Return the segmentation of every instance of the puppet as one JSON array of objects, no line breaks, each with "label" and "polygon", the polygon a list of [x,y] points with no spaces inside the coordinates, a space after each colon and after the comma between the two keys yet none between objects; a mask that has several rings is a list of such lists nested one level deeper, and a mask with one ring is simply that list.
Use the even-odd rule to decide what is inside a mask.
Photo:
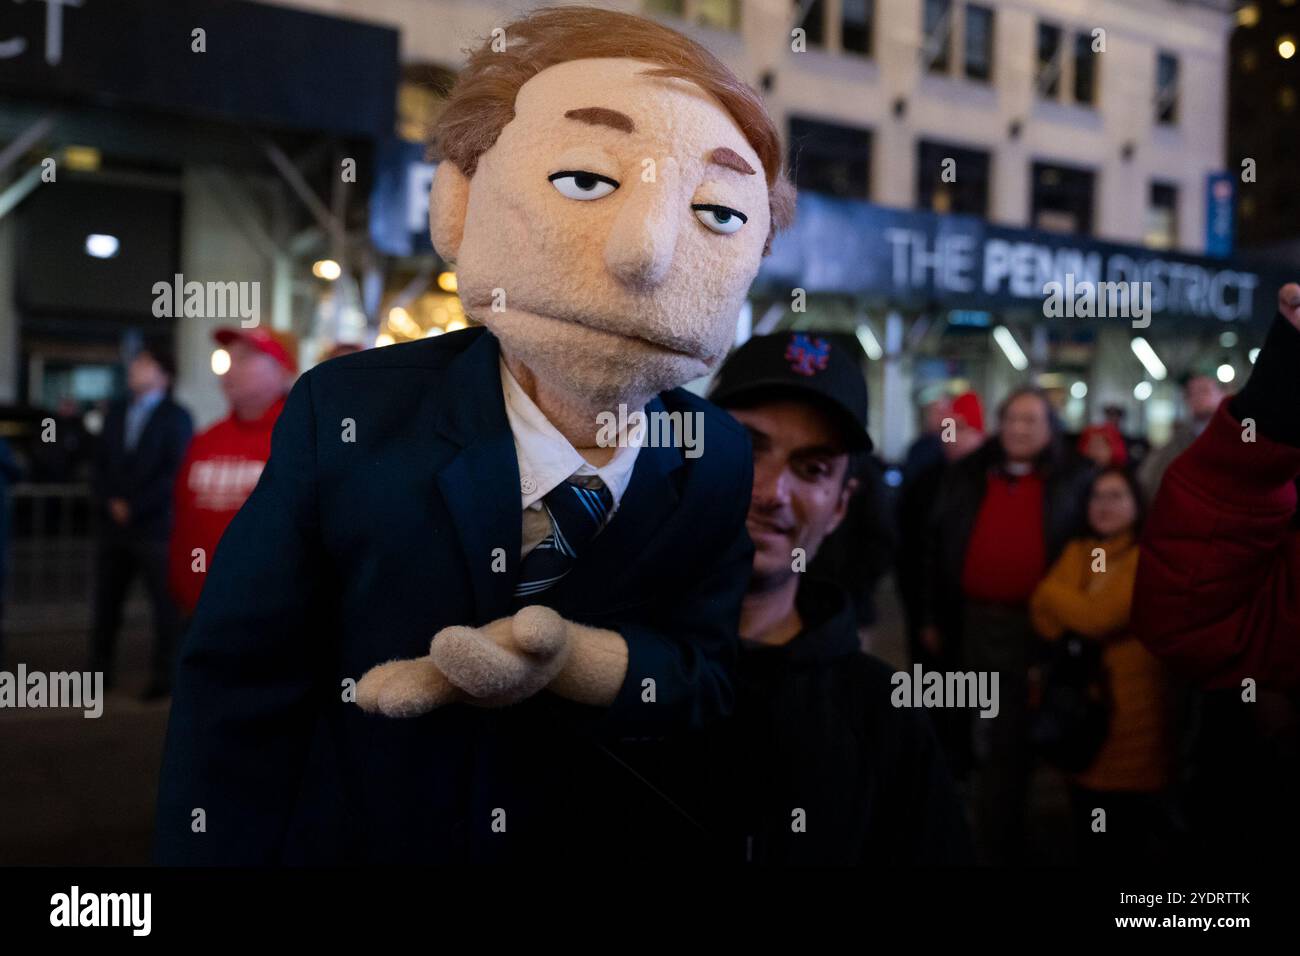
[{"label": "puppet", "polygon": [[[528,15],[471,54],[438,124],[434,139],[440,158],[430,197],[431,238],[440,255],[455,263],[464,310],[499,339],[502,359],[514,379],[565,438],[590,462],[603,460],[592,438],[600,413],[643,409],[654,396],[709,373],[727,353],[744,298],[776,231],[793,218],[794,190],[782,173],[777,133],[758,96],[704,48],[650,19],[591,8],[559,7]],[[454,701],[501,707],[546,689],[577,702],[607,707],[627,677],[628,646],[620,632],[567,620],[546,605],[543,591],[536,602],[481,627],[453,626],[434,634],[427,657],[381,664],[363,675],[356,698],[362,709],[395,717],[413,717]]]}]

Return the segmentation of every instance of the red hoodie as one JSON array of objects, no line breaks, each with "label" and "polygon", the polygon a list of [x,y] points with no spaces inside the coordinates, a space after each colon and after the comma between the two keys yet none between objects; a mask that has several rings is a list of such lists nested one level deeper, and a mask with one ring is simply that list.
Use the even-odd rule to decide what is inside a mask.
[{"label": "red hoodie", "polygon": [[[171,542],[169,579],[172,592],[182,613],[188,616],[194,612],[217,545],[228,524],[252,491],[270,454],[272,430],[285,403],[281,398],[256,420],[240,421],[233,414],[194,437],[177,477],[174,496],[175,518]],[[203,549],[202,564],[194,554],[195,549]]]},{"label": "red hoodie", "polygon": [[[1172,464],[1163,479],[1144,532],[1133,606],[1133,629],[1152,652],[1207,687],[1240,687],[1244,677],[1254,678],[1261,686],[1293,691],[1300,686],[1300,528],[1294,523],[1300,470],[1300,332],[1278,316],[1242,393],[1224,402],[1198,440]],[[1248,418],[1258,429],[1253,442],[1243,426]]]}]

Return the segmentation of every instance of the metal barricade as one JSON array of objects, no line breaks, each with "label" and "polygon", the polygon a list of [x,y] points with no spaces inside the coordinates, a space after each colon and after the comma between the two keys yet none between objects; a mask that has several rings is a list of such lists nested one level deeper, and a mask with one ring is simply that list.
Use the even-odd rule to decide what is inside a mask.
[{"label": "metal barricade", "polygon": [[[82,483],[58,484],[17,483],[10,488],[10,535],[5,588],[4,627],[11,634],[89,628],[94,588],[94,512],[89,485]],[[135,617],[137,600],[129,603],[126,614]]]}]

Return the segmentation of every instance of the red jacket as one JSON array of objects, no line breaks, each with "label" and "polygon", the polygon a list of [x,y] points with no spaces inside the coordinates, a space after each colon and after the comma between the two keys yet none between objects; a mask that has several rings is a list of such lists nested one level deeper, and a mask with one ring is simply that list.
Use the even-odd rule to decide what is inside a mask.
[{"label": "red jacket", "polygon": [[[1176,669],[1210,687],[1239,687],[1243,678],[1254,678],[1260,686],[1288,689],[1300,687],[1300,534],[1295,523],[1300,456],[1297,413],[1300,396],[1300,334],[1279,318],[1257,361],[1251,382],[1239,397],[1225,401],[1201,436],[1165,473],[1144,533],[1133,607],[1133,629],[1150,650]],[[1244,418],[1256,419],[1256,441],[1242,441]]]},{"label": "red jacket", "polygon": [[[285,403],[282,398],[257,419],[245,422],[231,415],[195,437],[178,474],[174,491],[175,515],[170,551],[169,581],[172,592],[183,615],[193,615],[217,545],[228,524],[251,493],[270,454],[272,430]],[[194,553],[195,549],[203,549],[202,564]]]}]

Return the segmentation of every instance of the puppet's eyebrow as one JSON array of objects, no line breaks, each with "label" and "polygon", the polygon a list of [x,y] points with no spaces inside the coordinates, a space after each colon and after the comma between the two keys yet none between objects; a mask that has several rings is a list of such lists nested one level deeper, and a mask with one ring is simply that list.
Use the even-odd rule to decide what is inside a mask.
[{"label": "puppet's eyebrow", "polygon": [[733,150],[727,147],[721,147],[713,150],[709,157],[709,162],[731,169],[744,174],[755,174],[756,172],[745,159]]},{"label": "puppet's eyebrow", "polygon": [[635,125],[632,119],[625,114],[613,109],[601,107],[589,107],[569,110],[565,113],[565,117],[592,125],[604,125],[623,132],[630,133],[635,130]]}]

